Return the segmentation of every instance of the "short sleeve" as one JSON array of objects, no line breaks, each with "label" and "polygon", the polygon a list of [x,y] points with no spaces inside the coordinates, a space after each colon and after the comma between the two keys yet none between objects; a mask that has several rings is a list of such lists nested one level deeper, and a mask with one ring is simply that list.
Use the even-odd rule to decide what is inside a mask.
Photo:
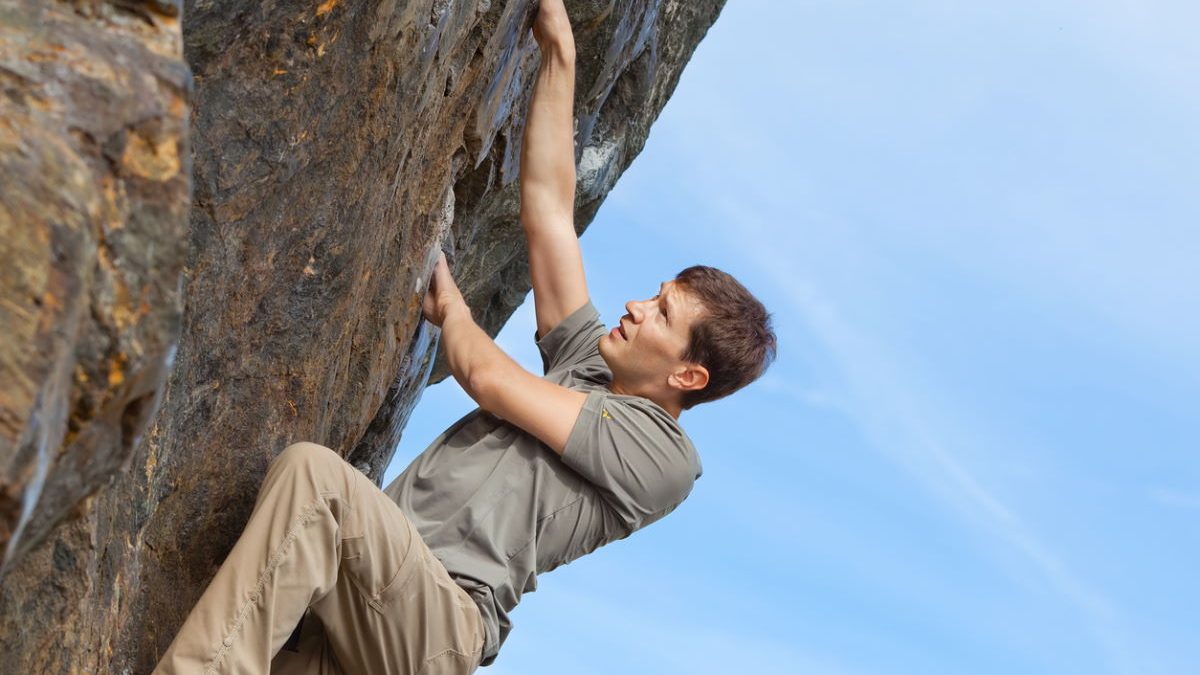
[{"label": "short sleeve", "polygon": [[603,362],[597,345],[606,332],[599,320],[599,313],[590,300],[563,320],[544,335],[537,343],[543,362],[545,373],[593,361]]},{"label": "short sleeve", "polygon": [[617,396],[603,390],[590,391],[569,437],[562,456],[563,461],[597,488],[604,499],[632,530],[654,520],[674,508],[687,497],[701,472],[699,459],[689,439],[673,418],[653,403],[633,397]]}]

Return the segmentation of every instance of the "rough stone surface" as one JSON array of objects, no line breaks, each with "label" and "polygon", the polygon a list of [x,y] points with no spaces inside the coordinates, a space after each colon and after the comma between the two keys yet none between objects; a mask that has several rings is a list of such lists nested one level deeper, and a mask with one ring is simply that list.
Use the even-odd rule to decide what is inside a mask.
[{"label": "rough stone surface", "polygon": [[[178,354],[160,410],[133,456],[131,470],[87,501],[10,575],[0,591],[0,650],[19,672],[148,672],[225,556],[246,520],[266,464],[289,442],[304,439],[326,443],[377,480],[430,373],[437,336],[419,321],[420,301],[438,247],[445,247],[477,318],[493,334],[525,295],[529,281],[517,213],[517,178],[522,119],[539,56],[528,30],[535,5],[527,0],[406,0],[249,3],[232,0],[196,0],[184,8],[185,51],[195,76],[193,142],[195,187],[185,279],[187,304]],[[578,43],[577,144],[580,161],[577,224],[581,231],[638,151],[692,51],[719,11],[723,0],[568,0]]]},{"label": "rough stone surface", "polygon": [[184,259],[186,222],[191,200],[187,138],[190,77],[184,64],[179,22],[162,7],[91,5],[5,0],[0,1],[0,261],[0,491],[0,572],[16,563],[80,502],[128,462],[165,386],[183,304],[179,286]]}]

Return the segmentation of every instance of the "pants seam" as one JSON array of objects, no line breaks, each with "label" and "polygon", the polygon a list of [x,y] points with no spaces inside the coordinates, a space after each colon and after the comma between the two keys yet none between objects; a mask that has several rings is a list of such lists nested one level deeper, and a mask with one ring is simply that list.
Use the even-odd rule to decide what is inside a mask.
[{"label": "pants seam", "polygon": [[476,655],[469,653],[465,653],[453,648],[447,648],[427,657],[422,664],[417,675],[424,675],[431,664],[445,656],[451,655],[455,657],[461,658],[466,660],[469,667],[471,659]]},{"label": "pants seam", "polygon": [[364,593],[369,606],[381,614],[387,615],[387,609],[384,600],[384,596],[401,588],[415,578],[419,566],[414,559],[414,556],[419,555],[418,545],[424,545],[419,533],[406,516],[403,521],[409,529],[408,536],[409,545],[400,561],[397,570],[387,582],[377,590]]},{"label": "pants seam", "polygon": [[295,518],[284,538],[268,560],[268,564],[260,574],[254,588],[239,606],[234,624],[230,630],[226,632],[216,652],[205,667],[205,675],[214,674],[240,633],[253,607],[261,599],[263,590],[269,580],[283,560],[285,552],[296,541],[301,529],[311,522],[320,504],[324,503],[324,495],[321,495],[304,507]]}]

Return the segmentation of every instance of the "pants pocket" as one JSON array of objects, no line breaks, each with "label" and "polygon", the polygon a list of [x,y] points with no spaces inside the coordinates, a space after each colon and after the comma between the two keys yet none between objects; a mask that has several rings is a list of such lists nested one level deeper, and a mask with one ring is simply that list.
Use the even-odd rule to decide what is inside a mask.
[{"label": "pants pocket", "polygon": [[414,564],[424,547],[415,528],[394,503],[376,489],[372,492],[360,486],[358,503],[352,505],[352,514],[343,528],[344,535],[341,541],[341,569],[373,609],[382,613],[389,597],[405,585],[419,565]]}]

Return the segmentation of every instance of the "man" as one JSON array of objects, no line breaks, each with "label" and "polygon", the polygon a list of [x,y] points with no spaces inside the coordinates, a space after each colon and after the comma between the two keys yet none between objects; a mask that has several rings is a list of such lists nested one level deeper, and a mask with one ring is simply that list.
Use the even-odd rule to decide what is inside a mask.
[{"label": "man", "polygon": [[[442,256],[437,263],[422,311],[439,327],[452,374],[480,407],[444,432],[383,492],[327,448],[307,442],[284,449],[269,469],[247,528],[164,656],[156,672],[466,674],[493,661],[511,626],[507,615],[536,584],[536,577],[663,517],[684,500],[701,471],[698,455],[676,420],[684,409],[728,394],[758,377],[774,355],[775,340],[765,308],[731,277],[711,268],[693,266],[662,286],[652,299],[630,302],[618,326],[606,331],[590,302],[573,221],[575,182],[573,135],[574,42],[563,0],[542,0],[533,30],[543,57],[527,119],[521,163],[521,219],[527,236],[540,348],[547,373],[541,379],[518,366],[475,324]],[[303,616],[296,647],[283,647]]]}]

